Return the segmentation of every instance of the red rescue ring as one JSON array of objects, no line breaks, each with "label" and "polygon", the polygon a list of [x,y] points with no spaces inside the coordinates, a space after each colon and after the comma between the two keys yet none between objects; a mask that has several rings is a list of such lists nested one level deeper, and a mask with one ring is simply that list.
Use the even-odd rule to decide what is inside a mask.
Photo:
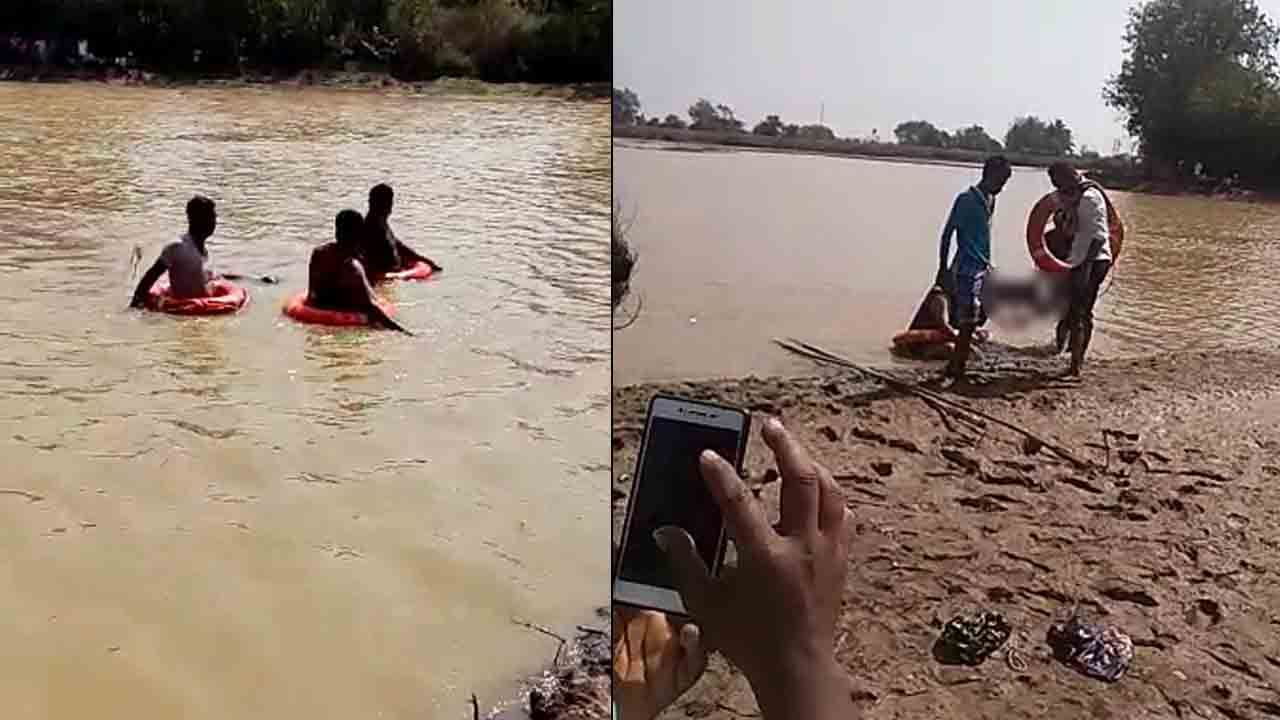
[{"label": "red rescue ring", "polygon": [[[1072,268],[1061,259],[1053,255],[1047,246],[1046,235],[1046,228],[1055,211],[1059,208],[1058,192],[1054,191],[1046,194],[1034,205],[1028,218],[1026,233],[1027,246],[1032,259],[1037,268],[1043,271],[1053,273],[1068,273]],[[1112,258],[1117,260],[1123,248],[1125,233],[1123,221],[1108,198],[1106,201]]]},{"label": "red rescue ring", "polygon": [[949,328],[945,330],[941,329],[911,330],[905,331],[893,337],[892,342],[895,347],[902,347],[945,344],[953,342],[957,335]]},{"label": "red rescue ring", "polygon": [[431,266],[424,262],[418,262],[404,270],[386,273],[383,277],[384,280],[394,280],[411,281],[426,280],[434,274]]},{"label": "red rescue ring", "polygon": [[[294,320],[302,323],[346,327],[366,326],[370,325],[370,318],[365,313],[330,310],[312,307],[305,302],[309,296],[305,290],[290,297],[286,302],[283,308],[284,314]],[[385,302],[378,302],[378,306],[390,317],[394,315],[395,309],[393,305]]]},{"label": "red rescue ring", "polygon": [[197,298],[178,298],[172,295],[171,290],[167,283],[158,283],[152,287],[148,295],[147,308],[151,310],[170,314],[188,316],[232,314],[248,305],[249,295],[247,290],[226,280],[217,279],[207,283],[208,296]]}]

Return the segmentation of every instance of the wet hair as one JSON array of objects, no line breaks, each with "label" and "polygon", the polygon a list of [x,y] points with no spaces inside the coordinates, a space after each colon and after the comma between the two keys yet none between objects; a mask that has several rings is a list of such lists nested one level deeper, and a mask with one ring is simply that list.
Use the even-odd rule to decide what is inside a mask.
[{"label": "wet hair", "polygon": [[189,223],[193,223],[200,219],[208,218],[216,214],[216,205],[210,198],[200,195],[196,195],[189,200],[186,206],[186,213]]},{"label": "wet hair", "polygon": [[636,256],[626,239],[622,223],[616,208],[612,218],[611,245],[611,267],[612,283],[611,306],[614,311],[625,300],[630,290],[630,282],[636,261]]},{"label": "wet hair", "polygon": [[390,185],[384,184],[378,184],[370,190],[368,199],[370,208],[388,208],[392,206],[394,198],[394,192]]},{"label": "wet hair", "polygon": [[1000,172],[1011,171],[1012,166],[1009,160],[1003,155],[993,155],[986,158],[983,165],[982,173],[983,177],[991,177]]},{"label": "wet hair", "polygon": [[335,236],[338,243],[345,246],[356,244],[361,236],[364,226],[364,219],[358,211],[348,209],[338,213],[335,219]]}]

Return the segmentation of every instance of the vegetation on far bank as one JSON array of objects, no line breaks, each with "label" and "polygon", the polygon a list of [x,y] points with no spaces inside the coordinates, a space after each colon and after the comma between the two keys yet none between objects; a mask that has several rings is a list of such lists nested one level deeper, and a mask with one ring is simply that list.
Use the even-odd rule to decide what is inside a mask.
[{"label": "vegetation on far bank", "polygon": [[1031,116],[1015,119],[1001,142],[977,124],[950,132],[923,120],[908,120],[893,129],[894,142],[880,139],[877,129],[868,138],[839,138],[827,126],[789,124],[772,114],[749,130],[727,105],[701,99],[689,108],[687,120],[681,116],[645,117],[635,91],[614,88],[614,126],[618,136],[879,156],[971,162],[986,153],[1003,152],[1020,165],[1044,165],[1064,156],[1111,179],[1114,185],[1136,185],[1141,181],[1152,187],[1235,192],[1241,187],[1272,189],[1280,185],[1280,27],[1259,9],[1255,0],[1147,0],[1132,8],[1125,36],[1125,58],[1120,71],[1101,88],[1104,102],[1125,114],[1127,131],[1136,139],[1137,155],[1119,153],[1107,158],[1087,147],[1077,148],[1070,128],[1061,118],[1050,121]]},{"label": "vegetation on far bank", "polygon": [[558,84],[602,82],[610,77],[612,57],[611,4],[606,0],[28,0],[15,3],[0,3],[0,63],[67,68],[125,67],[186,76],[242,75],[256,71],[295,71],[311,68],[385,71],[402,80],[429,80],[447,76],[489,81]]}]

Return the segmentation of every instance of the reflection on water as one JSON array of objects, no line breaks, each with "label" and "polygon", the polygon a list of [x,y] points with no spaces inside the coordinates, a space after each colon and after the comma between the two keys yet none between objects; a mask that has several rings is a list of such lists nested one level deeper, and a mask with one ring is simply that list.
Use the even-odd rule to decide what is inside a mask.
[{"label": "reflection on water", "polygon": [[[630,236],[640,256],[632,291],[644,302],[636,324],[615,335],[615,382],[805,372],[814,367],[770,345],[772,337],[799,336],[870,363],[889,363],[889,338],[904,329],[936,273],[939,233],[955,195],[977,179],[977,168],[744,152],[678,152],[619,142],[616,148],[615,195],[635,220]],[[1110,355],[1271,344],[1280,326],[1280,276],[1272,272],[1280,253],[1273,240],[1280,231],[1280,207],[1112,193],[1129,229],[1125,249],[1100,302],[1093,353]],[[1023,236],[1028,209],[1051,187],[1043,171],[1019,169],[999,198],[993,229],[993,262],[1011,275],[1031,272]],[[1052,328],[1037,327],[1015,332],[996,330],[999,339],[1026,345],[1047,343]]]},{"label": "reflection on water", "polygon": [[[513,615],[567,629],[605,602],[608,522],[601,494],[608,456],[598,437],[608,418],[609,339],[605,280],[610,151],[605,107],[544,100],[437,98],[314,90],[159,90],[11,85],[0,87],[0,268],[6,312],[0,315],[0,448],[12,466],[3,485],[39,494],[41,502],[0,494],[0,608],[10,632],[0,647],[0,688],[9,718],[462,717],[471,691],[494,702],[555,652],[539,637],[511,625]],[[333,215],[344,206],[364,210],[367,189],[382,180],[398,189],[394,226],[405,240],[448,267],[437,281],[388,288],[414,336],[300,326],[280,316],[281,303],[305,284],[308,252],[332,236]],[[184,202],[197,191],[217,200],[221,223],[209,244],[215,268],[255,276],[278,275],[281,285],[253,285],[250,308],[234,318],[184,319],[128,312],[134,247],[143,248],[143,267],[185,228]]]}]

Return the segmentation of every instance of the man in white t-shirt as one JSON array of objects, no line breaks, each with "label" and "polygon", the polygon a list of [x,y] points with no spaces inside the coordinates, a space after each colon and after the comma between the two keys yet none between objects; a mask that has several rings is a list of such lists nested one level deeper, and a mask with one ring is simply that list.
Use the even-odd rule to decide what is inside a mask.
[{"label": "man in white t-shirt", "polygon": [[136,308],[144,307],[152,287],[159,278],[167,273],[172,296],[179,298],[199,298],[208,296],[207,285],[212,276],[206,268],[208,257],[206,242],[216,229],[217,219],[215,203],[207,197],[195,196],[187,204],[188,231],[177,241],[167,245],[151,268],[144,274],[135,291],[131,305]]},{"label": "man in white t-shirt", "polygon": [[1072,166],[1065,162],[1056,162],[1049,168],[1049,176],[1059,195],[1062,212],[1059,217],[1062,231],[1071,239],[1065,262],[1072,267],[1069,280],[1070,300],[1066,314],[1059,326],[1057,341],[1059,353],[1068,345],[1071,350],[1070,375],[1079,376],[1093,331],[1095,308],[1100,288],[1111,268],[1113,258],[1110,243],[1109,202],[1102,188],[1096,183],[1084,180]]}]

